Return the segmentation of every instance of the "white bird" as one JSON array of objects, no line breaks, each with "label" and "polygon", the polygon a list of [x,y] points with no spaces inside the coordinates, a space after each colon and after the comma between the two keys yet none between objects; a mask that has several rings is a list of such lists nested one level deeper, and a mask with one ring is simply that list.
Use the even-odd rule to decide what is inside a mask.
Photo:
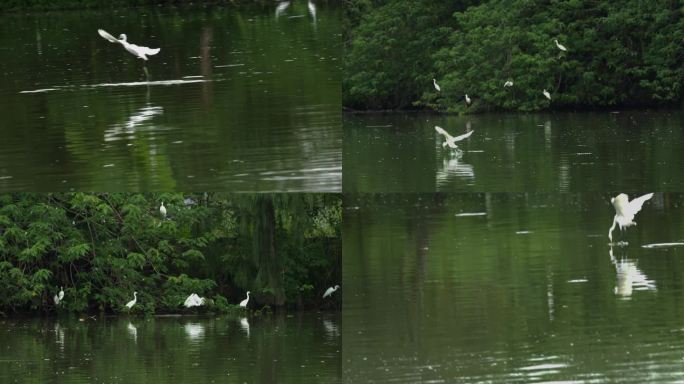
[{"label": "white bird", "polygon": [[161,215],[165,218],[167,214],[167,211],[165,206],[164,205],[163,200],[159,209]]},{"label": "white bird", "polygon": [[558,49],[560,49],[562,51],[567,51],[567,48],[561,44],[559,43],[557,39],[554,39],[554,41]]},{"label": "white bird", "polygon": [[53,298],[55,305],[60,305],[60,303],[62,300],[64,296],[64,294],[63,287],[60,287],[60,289],[59,293],[54,296]]},{"label": "white bird", "polygon": [[509,80],[504,83],[504,87],[509,87],[513,86],[513,81]]},{"label": "white bird", "polygon": [[201,306],[205,304],[205,298],[199,297],[197,294],[193,293],[185,300],[184,305],[186,308],[190,308],[194,306]]},{"label": "white bird", "polygon": [[437,83],[435,79],[433,77],[433,84],[435,89],[439,92],[441,92],[441,88]]},{"label": "white bird", "polygon": [[134,292],[134,299],[128,302],[125,306],[129,309],[130,309],[136,304],[137,300],[137,292]]},{"label": "white bird", "polygon": [[276,19],[290,6],[290,1],[283,1],[278,4],[275,11],[275,15]]},{"label": "white bird", "polygon": [[448,146],[454,149],[458,148],[455,143],[462,140],[466,139],[471,136],[474,131],[470,131],[464,134],[457,136],[452,136],[442,128],[438,126],[434,126],[437,133],[442,134],[445,138],[445,142],[441,145],[444,147]]},{"label": "white bird", "polygon": [[465,100],[468,106],[469,105],[471,104],[471,100],[467,94],[465,94]]},{"label": "white bird", "polygon": [[640,211],[645,201],[651,199],[654,193],[649,193],[629,201],[628,195],[622,193],[614,198],[611,198],[611,202],[615,209],[616,213],[614,217],[613,222],[608,234],[610,240],[612,243],[612,233],[616,225],[618,225],[621,231],[626,228],[637,224],[633,220],[635,215]]},{"label": "white bird", "polygon": [[340,288],[340,286],[338,285],[333,286],[335,287],[329,287],[325,292],[323,295],[323,298],[326,298],[332,295],[336,290]]},{"label": "white bird", "polygon": [[160,48],[155,48],[153,49],[148,47],[140,46],[133,44],[127,42],[127,37],[125,34],[121,34],[117,40],[114,36],[101,29],[98,29],[98,33],[104,38],[109,41],[113,43],[118,43],[122,45],[127,51],[137,57],[142,59],[146,61],[148,60],[147,56],[157,54],[160,50]]},{"label": "white bird", "polygon": [[245,308],[247,307],[249,300],[250,291],[247,291],[247,298],[240,302],[239,306]]},{"label": "white bird", "polygon": [[542,92],[545,97],[549,100],[551,100],[551,94],[545,89],[543,89],[543,92]]}]

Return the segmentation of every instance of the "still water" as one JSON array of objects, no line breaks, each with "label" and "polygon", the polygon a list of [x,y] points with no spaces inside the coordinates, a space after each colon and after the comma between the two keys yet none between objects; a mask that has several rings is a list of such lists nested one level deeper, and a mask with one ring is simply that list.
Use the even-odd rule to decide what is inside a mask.
[{"label": "still water", "polygon": [[341,380],[339,315],[305,313],[287,317],[261,318],[210,318],[194,317],[108,318],[82,321],[64,319],[0,320],[0,336],[3,340],[0,349],[0,382],[9,383],[239,383],[301,383],[306,382],[337,383]]},{"label": "still water", "polygon": [[593,194],[471,194],[381,195],[346,195],[344,232],[343,375],[345,382],[498,382],[672,382],[684,379],[684,195],[656,194],[634,220],[639,224],[620,236],[624,246],[609,247],[607,235],[614,212],[607,195]]},{"label": "still water", "polygon": [[[2,115],[0,126],[0,189],[7,191],[24,190],[41,191],[98,190],[107,191],[174,190],[271,191],[341,191],[342,132],[340,106],[340,7],[317,1],[312,13],[305,1],[295,1],[276,15],[276,4],[238,8],[177,8],[171,7],[131,8],[103,11],[75,11],[1,15],[0,22],[0,108]],[[162,50],[145,62],[97,35],[98,27],[116,36],[125,32],[129,42]]]},{"label": "still water", "polygon": [[[528,192],[532,191],[569,192],[631,190],[684,191],[684,175],[681,171],[684,160],[681,144],[684,140],[684,113],[669,111],[616,112],[459,116],[427,114],[390,114],[345,115],[344,176],[344,192],[423,192],[446,191],[469,192]],[[471,138],[458,143],[462,154],[456,157],[451,149],[442,149],[443,137],[434,132],[436,124],[455,136],[474,130]]]}]

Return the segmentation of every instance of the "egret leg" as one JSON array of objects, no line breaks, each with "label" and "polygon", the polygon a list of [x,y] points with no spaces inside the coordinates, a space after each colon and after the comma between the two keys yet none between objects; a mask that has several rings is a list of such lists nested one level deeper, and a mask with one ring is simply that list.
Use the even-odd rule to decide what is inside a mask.
[{"label": "egret leg", "polygon": [[610,242],[612,243],[612,233],[617,223],[615,217],[614,218],[614,219],[611,227],[610,227],[608,235],[609,237]]}]

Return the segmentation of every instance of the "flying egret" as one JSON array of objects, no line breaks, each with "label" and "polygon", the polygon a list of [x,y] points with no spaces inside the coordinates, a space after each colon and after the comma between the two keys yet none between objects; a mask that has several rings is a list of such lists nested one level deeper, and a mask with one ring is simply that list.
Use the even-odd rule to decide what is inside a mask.
[{"label": "flying egret", "polygon": [[326,298],[332,295],[336,290],[340,288],[340,286],[338,285],[333,286],[335,287],[329,287],[325,292],[323,295],[323,298]]},{"label": "flying egret", "polygon": [[472,101],[466,93],[465,95],[465,100],[467,105],[470,105]]},{"label": "flying egret", "polygon": [[250,291],[247,291],[247,298],[240,302],[239,306],[243,308],[246,308],[248,304],[249,300]]},{"label": "flying egret", "polygon": [[58,294],[56,294],[53,298],[55,305],[60,305],[60,303],[62,300],[64,296],[63,286],[62,288],[60,285],[60,290]]},{"label": "flying egret", "polygon": [[545,97],[549,100],[551,100],[551,94],[545,89],[543,89],[543,92],[542,92]]},{"label": "flying egret", "polygon": [[509,87],[513,86],[513,81],[509,80],[504,83],[504,87]]},{"label": "flying egret", "polygon": [[437,83],[435,79],[433,77],[433,84],[435,89],[439,92],[441,92],[441,88]]},{"label": "flying egret", "polygon": [[560,49],[562,51],[567,51],[567,48],[561,44],[559,43],[557,39],[554,39],[554,41],[558,49]]},{"label": "flying egret", "polygon": [[462,140],[466,139],[471,136],[474,131],[470,131],[464,134],[457,136],[452,136],[442,128],[438,126],[435,126],[435,129],[437,132],[445,137],[445,142],[441,145],[444,147],[448,146],[453,149],[459,148],[455,143]]},{"label": "flying egret", "polygon": [[165,206],[164,205],[163,200],[159,209],[161,215],[165,218],[167,214],[167,211]]},{"label": "flying egret", "polygon": [[654,193],[649,193],[629,201],[628,195],[622,193],[614,198],[611,198],[611,202],[615,209],[616,213],[614,217],[612,225],[609,230],[608,236],[610,241],[612,242],[612,233],[616,225],[618,225],[620,230],[637,224],[633,220],[635,215],[640,211],[645,201],[651,199]]},{"label": "flying egret", "polygon": [[136,304],[137,300],[137,292],[138,291],[134,292],[134,299],[128,302],[125,306],[129,309],[130,309]]},{"label": "flying egret", "polygon": [[121,34],[118,40],[113,36],[102,29],[97,29],[100,36],[113,43],[118,43],[122,45],[126,50],[135,56],[142,59],[146,61],[148,60],[147,56],[157,54],[160,50],[160,48],[155,48],[153,49],[148,47],[140,46],[133,44],[127,42],[127,37],[125,34]]}]

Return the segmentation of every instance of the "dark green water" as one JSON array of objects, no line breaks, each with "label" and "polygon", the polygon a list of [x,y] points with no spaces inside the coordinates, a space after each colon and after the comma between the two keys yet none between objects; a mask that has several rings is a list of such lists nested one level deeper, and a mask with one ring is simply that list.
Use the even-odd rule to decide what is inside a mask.
[{"label": "dark green water", "polygon": [[[7,191],[112,191],[165,190],[278,191],[337,191],[341,190],[342,143],[340,87],[340,8],[319,3],[313,16],[305,2],[297,1],[276,17],[276,5],[239,8],[132,8],[115,11],[83,11],[1,15],[0,23],[0,106],[3,112],[0,133],[0,189]],[[129,42],[162,49],[146,63],[149,77],[144,72],[143,61],[97,35],[98,27],[116,36],[126,32]]]},{"label": "dark green water", "polygon": [[345,205],[343,274],[343,375],[345,382],[494,382],[498,383],[561,382],[672,382],[684,380],[682,365],[684,353],[684,246],[657,247],[659,243],[684,242],[684,195],[656,194],[636,217],[637,224],[620,238],[629,245],[610,248],[607,236],[614,212],[606,194],[472,194],[378,195],[347,195]]},{"label": "dark green water", "polygon": [[[678,192],[684,190],[684,152],[680,150],[684,137],[684,113],[669,111],[634,112],[625,111],[618,113],[558,113],[554,114],[449,116],[425,114],[399,114],[345,115],[344,176],[343,191],[348,192],[425,192],[444,191],[467,192],[539,192],[632,191],[649,190]],[[475,132],[468,140],[458,143],[463,153],[461,157],[454,156],[451,150],[442,148],[443,138],[435,133],[434,125],[440,126],[455,136],[465,133],[468,127]]]},{"label": "dark green water", "polygon": [[305,313],[287,317],[265,318],[202,318],[198,317],[110,318],[83,321],[62,319],[6,320],[0,321],[0,335],[3,341],[0,350],[0,382],[7,383],[273,383],[302,383],[306,382],[337,383],[341,381],[341,347],[339,318],[335,315]]}]

